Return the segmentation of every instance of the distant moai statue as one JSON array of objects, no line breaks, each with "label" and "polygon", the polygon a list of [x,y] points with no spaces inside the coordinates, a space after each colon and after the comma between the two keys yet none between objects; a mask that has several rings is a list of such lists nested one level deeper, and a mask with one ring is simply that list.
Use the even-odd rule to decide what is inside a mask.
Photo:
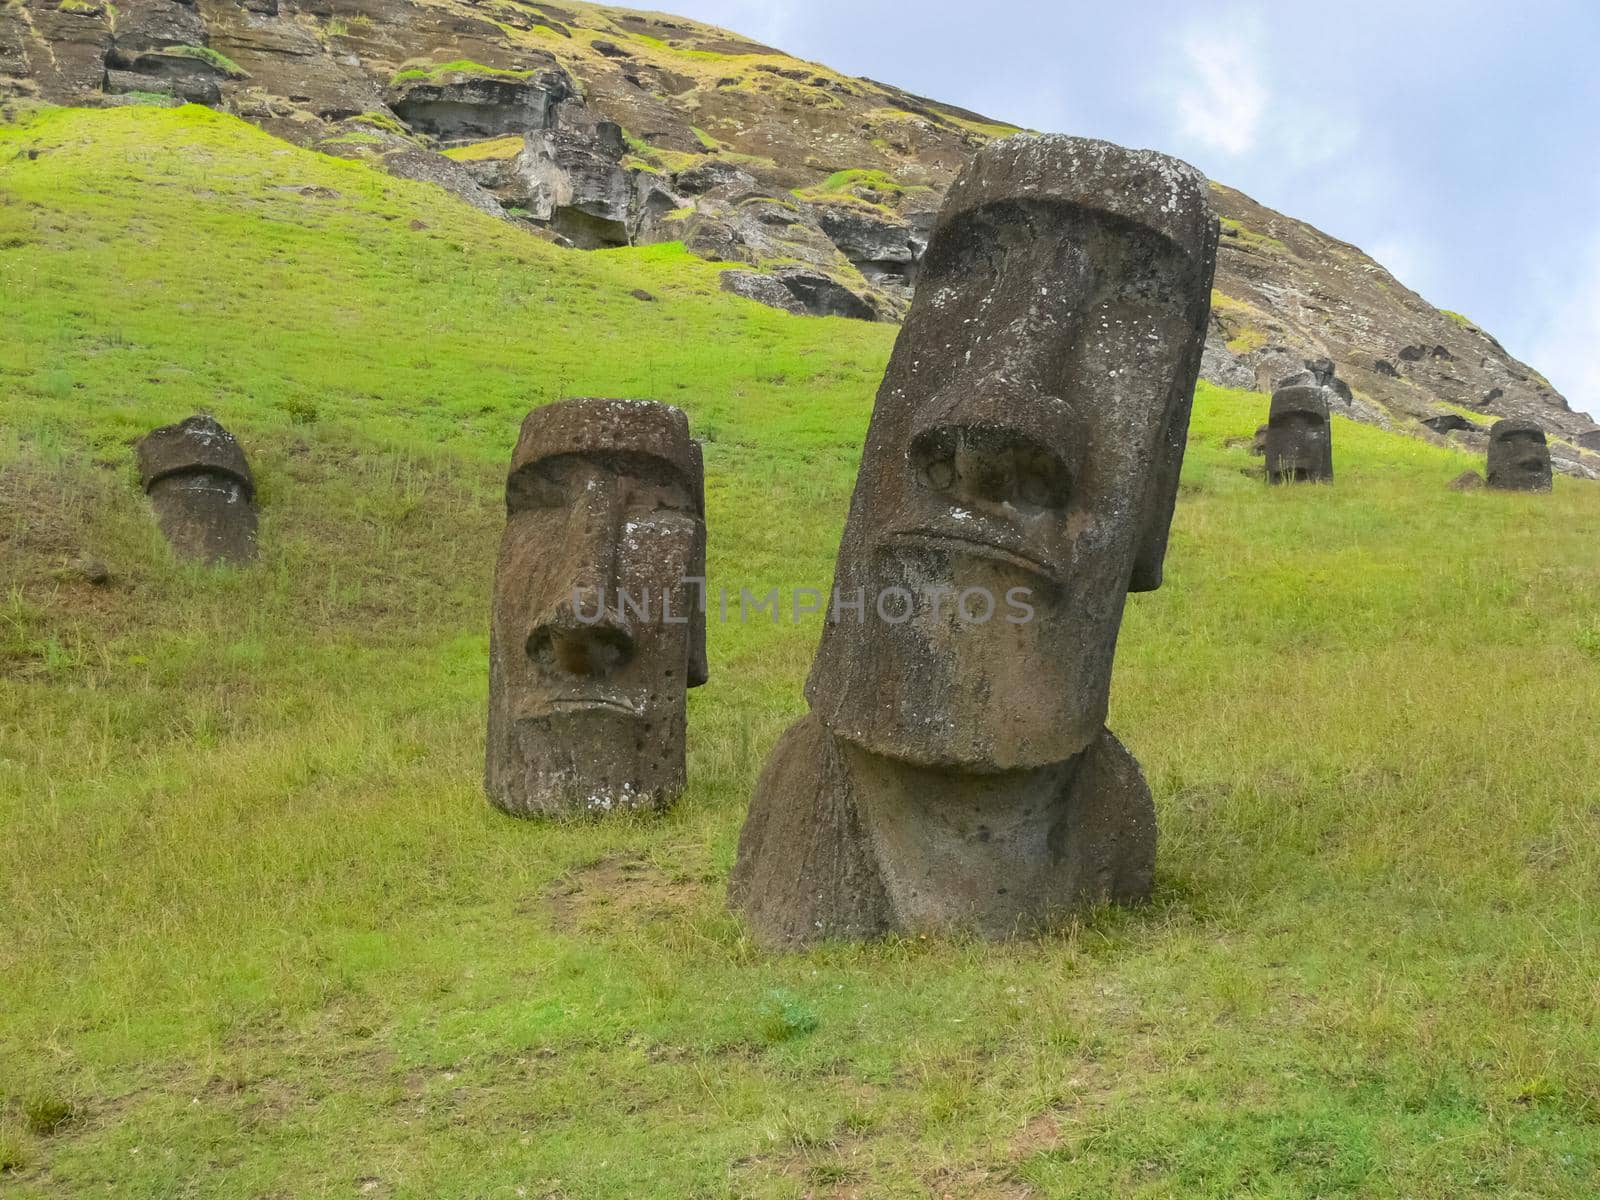
[{"label": "distant moai statue", "polygon": [[894,932],[967,930],[992,939],[1036,930],[1088,904],[1141,901],[1151,888],[1156,840],[1153,800],[1136,761],[1104,726],[1116,641],[1128,592],[1158,588],[1208,317],[1218,229],[1204,177],[1181,161],[1087,139],[1017,134],[979,149],[948,193],[934,229],[917,290],[876,400],[836,569],[832,610],[805,690],[811,711],[788,730],[766,762],[742,833],[729,896],[762,942],[787,948],[826,938],[867,938]]},{"label": "distant moai statue", "polygon": [[1533,492],[1551,492],[1553,485],[1551,458],[1544,429],[1534,422],[1516,419],[1502,419],[1490,428],[1487,456],[1487,484],[1490,489]]},{"label": "distant moai statue", "polygon": [[253,479],[245,454],[235,437],[209,415],[199,415],[156,429],[137,442],[136,459],[142,487],[149,497],[161,530],[177,557],[207,564],[245,565],[256,559],[258,520]]},{"label": "distant moai statue", "polygon": [[1272,484],[1307,482],[1331,482],[1333,478],[1330,420],[1325,389],[1313,384],[1296,384],[1279,388],[1272,397],[1265,446],[1267,481]]},{"label": "distant moai statue", "polygon": [[506,487],[507,518],[495,574],[491,623],[489,703],[485,785],[491,804],[514,816],[554,816],[666,807],[685,784],[686,689],[707,681],[704,593],[706,538],[702,455],[682,410],[655,402],[584,398],[543,406],[527,415],[513,455]]}]

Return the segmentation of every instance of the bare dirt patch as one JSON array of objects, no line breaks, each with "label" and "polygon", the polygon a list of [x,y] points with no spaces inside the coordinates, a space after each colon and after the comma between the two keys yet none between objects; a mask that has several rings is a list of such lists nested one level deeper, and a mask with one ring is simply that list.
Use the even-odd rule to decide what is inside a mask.
[{"label": "bare dirt patch", "polygon": [[569,872],[552,883],[542,894],[539,905],[555,930],[562,932],[600,930],[622,924],[637,925],[679,917],[702,901],[704,888],[699,882],[675,878],[638,854],[612,856],[591,865]]}]

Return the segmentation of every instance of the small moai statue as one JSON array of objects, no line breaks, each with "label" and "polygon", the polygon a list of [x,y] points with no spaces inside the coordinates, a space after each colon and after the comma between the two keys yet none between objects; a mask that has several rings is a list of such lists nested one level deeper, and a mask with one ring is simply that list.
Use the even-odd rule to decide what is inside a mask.
[{"label": "small moai statue", "polygon": [[805,691],[811,711],[788,730],[766,761],[742,832],[729,897],[762,943],[789,948],[822,939],[960,930],[995,939],[1035,931],[1091,904],[1144,900],[1152,885],[1156,838],[1153,800],[1135,759],[1104,726],[1115,648],[1127,594],[1158,588],[1207,323],[1218,232],[1204,177],[1179,160],[1078,137],[1012,135],[978,150],[950,190],[935,224],[916,293],[877,396],[836,568],[831,610]]},{"label": "small moai statue", "polygon": [[1307,482],[1331,482],[1333,478],[1330,419],[1325,389],[1313,384],[1290,384],[1274,392],[1271,402],[1265,449],[1267,481],[1272,484]]},{"label": "small moai statue", "polygon": [[1545,432],[1537,423],[1516,419],[1502,419],[1490,428],[1487,456],[1487,487],[1497,490],[1536,492],[1550,492],[1553,487],[1552,465]]},{"label": "small moai statue", "polygon": [[506,489],[506,521],[493,586],[485,788],[492,805],[516,817],[563,816],[665,808],[685,785],[686,689],[707,681],[704,591],[706,537],[702,454],[682,410],[656,402],[583,398],[536,408],[525,419],[512,458]]},{"label": "small moai statue", "polygon": [[163,535],[179,558],[206,564],[246,565],[256,559],[258,522],[253,477],[244,452],[235,437],[208,415],[195,415],[180,422],[155,429],[136,444],[136,460],[142,487],[149,497]]}]

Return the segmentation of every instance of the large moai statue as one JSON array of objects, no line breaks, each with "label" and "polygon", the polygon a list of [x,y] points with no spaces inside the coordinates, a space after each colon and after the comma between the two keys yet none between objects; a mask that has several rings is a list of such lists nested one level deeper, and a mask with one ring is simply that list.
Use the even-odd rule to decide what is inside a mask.
[{"label": "large moai statue", "polygon": [[980,149],[950,190],[937,220],[917,291],[876,400],[836,568],[832,610],[805,690],[811,711],[785,733],[765,765],[742,833],[729,896],[761,940],[776,947],[905,931],[966,930],[992,938],[1033,931],[1087,904],[1140,901],[1151,889],[1156,833],[1152,796],[1134,759],[1104,726],[1115,646],[1127,593],[1159,587],[1196,377],[1207,327],[1218,230],[1203,176],[1172,158],[1086,139],[1018,134]]},{"label": "large moai statue", "polygon": [[210,416],[198,415],[156,429],[137,442],[136,459],[142,487],[149,497],[161,531],[178,557],[207,564],[246,564],[256,559],[258,519],[252,473],[238,440]]},{"label": "large moai statue", "polygon": [[1553,486],[1551,459],[1544,429],[1534,422],[1515,419],[1502,419],[1490,428],[1487,456],[1487,485],[1490,489],[1536,492],[1550,492]]},{"label": "large moai statue", "polygon": [[1317,385],[1293,384],[1279,389],[1272,395],[1265,449],[1267,479],[1270,484],[1305,482],[1331,482],[1333,478],[1331,426],[1325,389]]},{"label": "large moai statue", "polygon": [[536,409],[526,417],[512,459],[506,490],[507,519],[494,578],[485,792],[496,807],[516,816],[554,816],[666,807],[685,783],[685,690],[707,679],[704,592],[706,537],[702,456],[683,411],[660,403],[609,399],[574,399]]}]

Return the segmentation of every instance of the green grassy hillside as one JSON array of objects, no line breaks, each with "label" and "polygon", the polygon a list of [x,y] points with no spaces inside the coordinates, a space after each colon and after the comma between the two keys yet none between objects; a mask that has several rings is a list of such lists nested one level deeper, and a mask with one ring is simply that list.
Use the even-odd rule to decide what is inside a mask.
[{"label": "green grassy hillside", "polygon": [[[480,799],[489,591],[503,467],[524,411],[563,394],[645,395],[683,405],[706,444],[713,586],[827,586],[874,388],[894,331],[858,322],[793,318],[719,293],[714,269],[670,247],[582,255],[557,250],[416,185],[293,148],[210,110],[135,109],[27,114],[0,126],[0,932],[0,1192],[21,1197],[472,1197],[1593,1196],[1600,1181],[1600,488],[1560,478],[1552,498],[1451,493],[1466,457],[1337,419],[1335,487],[1268,490],[1241,446],[1266,411],[1263,396],[1201,389],[1164,590],[1130,602],[1110,722],[1148,771],[1163,825],[1156,903],[1004,947],[920,939],[774,959],[749,944],[721,900],[743,808],[764,753],[795,714],[818,623],[712,627],[710,686],[690,695],[690,792],[666,819],[552,827],[503,819]],[[174,565],[135,486],[129,440],[203,407],[249,447],[263,508],[262,563],[247,574]],[[87,555],[110,566],[111,584],[92,587],[72,565]]]}]

